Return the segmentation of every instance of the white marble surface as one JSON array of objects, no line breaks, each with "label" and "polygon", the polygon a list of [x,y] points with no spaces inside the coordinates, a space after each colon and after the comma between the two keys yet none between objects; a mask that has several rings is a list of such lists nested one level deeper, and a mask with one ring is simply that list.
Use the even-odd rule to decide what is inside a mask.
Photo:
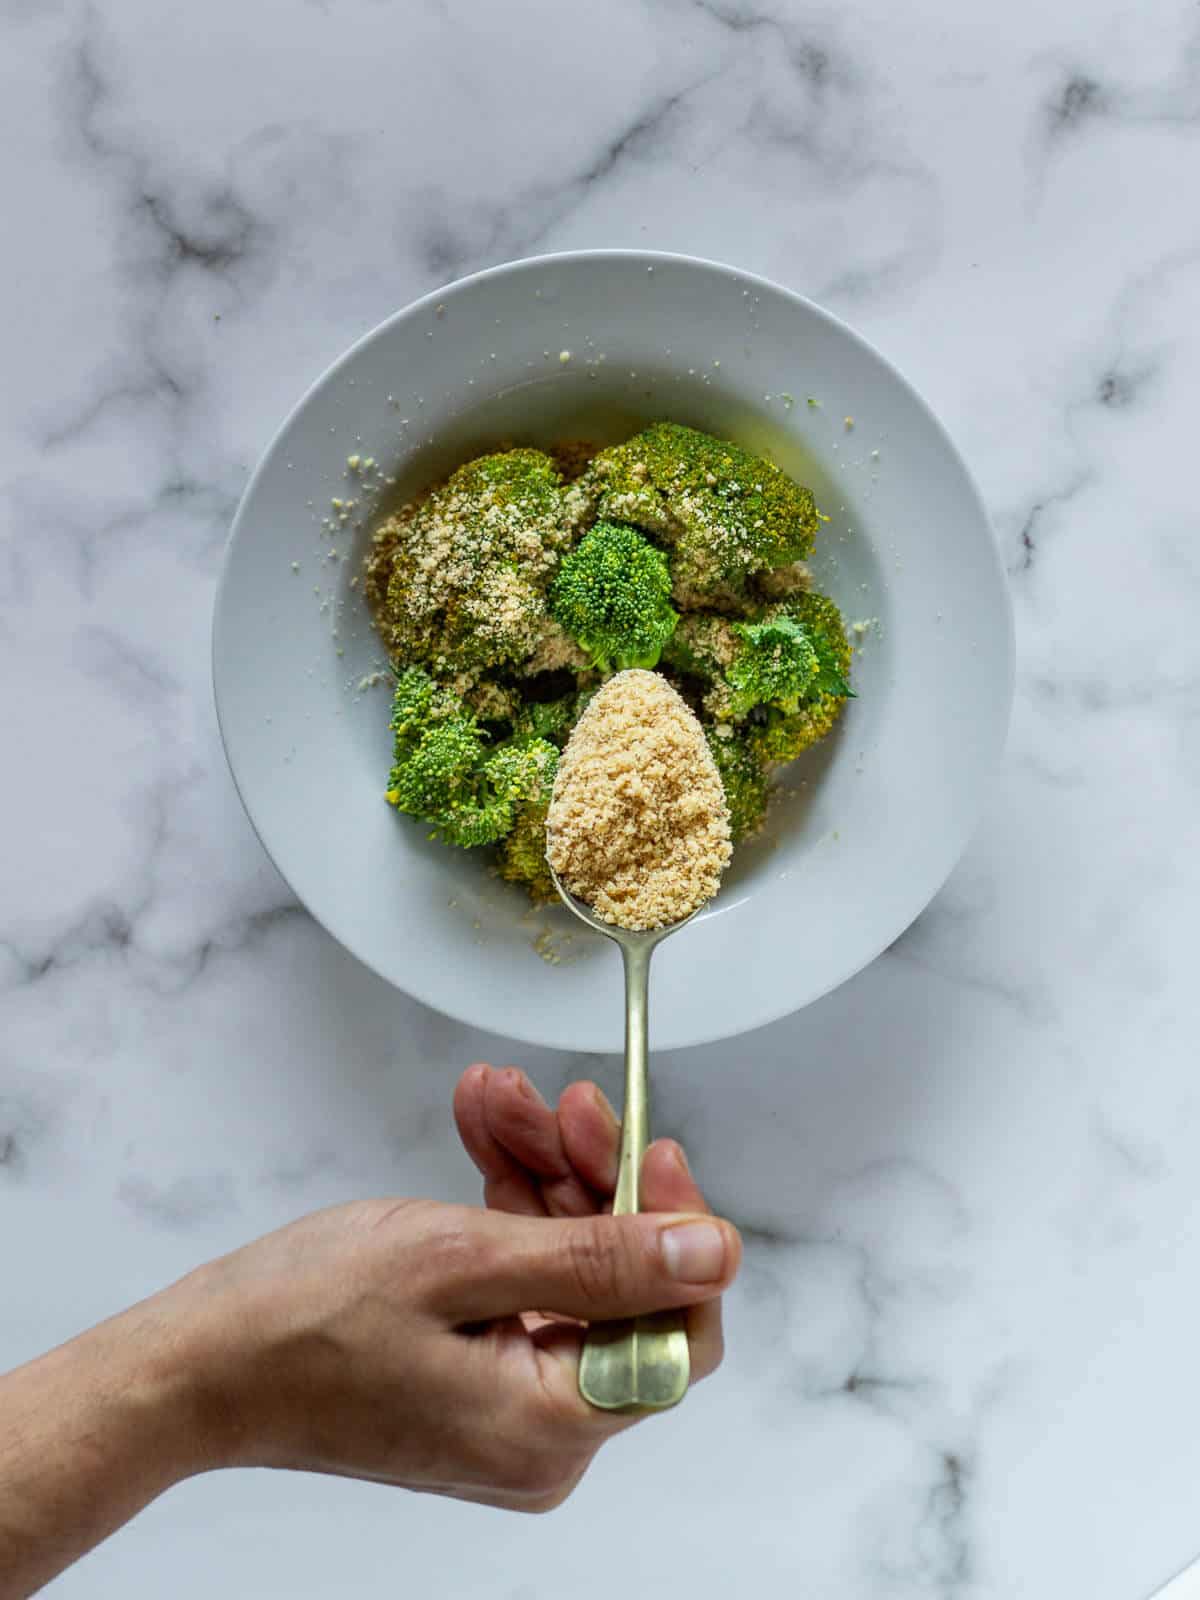
[{"label": "white marble surface", "polygon": [[[662,1062],[661,1115],[751,1241],[723,1375],[681,1410],[615,1444],[564,1511],[533,1522],[296,1475],[222,1475],[181,1487],[56,1585],[62,1597],[440,1595],[526,1600],[652,1593],[673,1579],[689,1594],[1137,1599],[1200,1548],[1200,1085],[1196,1082],[1200,657],[1195,395],[1200,378],[1200,13],[1190,0],[859,0],[852,8],[790,0],[617,0],[606,6],[355,0],[172,8],[137,0],[6,0],[0,10],[3,105],[0,668],[5,754],[0,800],[0,1365],[21,1360],[217,1251],[319,1204],[375,1190],[473,1196],[473,1179],[451,1136],[447,1096],[463,1062],[512,1054],[392,993],[348,959],[293,905],[243,821],[216,741],[207,658],[212,591],[229,516],[255,456],[304,383],[354,337],[417,293],[479,265],[543,249],[629,243],[710,254],[781,279],[849,318],[907,370],[947,421],[982,481],[1012,574],[1021,656],[1011,755],[974,847],[944,893],[897,948],[839,994],[767,1032]],[[586,1064],[525,1053],[548,1093]]]}]

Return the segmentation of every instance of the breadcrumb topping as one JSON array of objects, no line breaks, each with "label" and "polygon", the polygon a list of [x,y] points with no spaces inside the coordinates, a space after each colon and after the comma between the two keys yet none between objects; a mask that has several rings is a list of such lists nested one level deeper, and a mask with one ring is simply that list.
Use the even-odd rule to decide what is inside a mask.
[{"label": "breadcrumb topping", "polygon": [[560,762],[547,818],[547,857],[567,889],[606,921],[632,930],[658,929],[686,918],[715,895],[731,854],[730,819],[721,779],[699,722],[673,687],[655,672],[633,669],[610,678],[591,700],[574,729]]}]

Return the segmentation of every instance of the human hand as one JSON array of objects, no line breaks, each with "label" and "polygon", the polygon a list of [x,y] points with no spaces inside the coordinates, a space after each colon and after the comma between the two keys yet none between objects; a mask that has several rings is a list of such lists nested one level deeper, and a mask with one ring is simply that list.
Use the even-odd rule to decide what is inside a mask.
[{"label": "human hand", "polygon": [[[483,1063],[469,1067],[460,1080],[453,1098],[456,1120],[464,1146],[484,1178],[484,1199],[489,1208],[518,1215],[568,1217],[610,1212],[617,1179],[621,1127],[606,1097],[595,1084],[584,1080],[567,1086],[555,1111],[549,1108],[527,1076],[514,1066],[497,1070]],[[644,1212],[708,1214],[709,1207],[692,1176],[683,1149],[672,1139],[652,1142],[642,1163],[640,1200]],[[721,1300],[716,1297],[690,1307],[686,1313],[692,1384],[700,1381],[719,1367],[723,1354]],[[562,1355],[576,1365],[582,1338],[562,1337]]]},{"label": "human hand", "polygon": [[648,1151],[642,1175],[644,1205],[683,1215],[615,1218],[601,1214],[616,1181],[616,1121],[593,1085],[573,1085],[552,1112],[517,1070],[476,1066],[463,1075],[454,1101],[463,1142],[484,1175],[488,1211],[405,1199],[361,1202],[314,1214],[190,1275],[149,1305],[178,1341],[200,1446],[187,1471],[223,1465],[290,1467],[364,1478],[512,1509],[547,1511],[567,1498],[603,1441],[638,1419],[594,1410],[577,1393],[577,1364],[584,1322],[688,1307],[693,1373],[702,1378],[721,1360],[719,1297],[738,1269],[741,1241],[732,1225],[711,1218],[677,1145],[663,1140]]}]

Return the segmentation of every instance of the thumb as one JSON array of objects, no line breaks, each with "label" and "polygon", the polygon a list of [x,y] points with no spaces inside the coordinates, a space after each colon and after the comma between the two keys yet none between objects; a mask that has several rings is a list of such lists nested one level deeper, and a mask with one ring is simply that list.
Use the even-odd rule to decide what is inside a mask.
[{"label": "thumb", "polygon": [[614,1217],[606,1215],[567,1219],[525,1217],[485,1211],[471,1211],[443,1279],[431,1295],[438,1309],[457,1322],[480,1320],[531,1310],[550,1311],[587,1321],[613,1319],[695,1304],[721,1294],[733,1279],[741,1260],[741,1240],[731,1223],[705,1215],[673,1214]]}]

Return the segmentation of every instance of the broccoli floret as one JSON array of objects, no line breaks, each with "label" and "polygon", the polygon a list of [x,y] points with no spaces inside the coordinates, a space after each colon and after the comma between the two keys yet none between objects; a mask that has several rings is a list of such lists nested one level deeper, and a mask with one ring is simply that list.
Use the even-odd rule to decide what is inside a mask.
[{"label": "broccoli floret", "polygon": [[631,526],[600,521],[562,561],[548,592],[553,616],[589,655],[595,668],[605,674],[633,667],[652,668],[658,664],[664,644],[679,620],[670,603],[671,577],[666,556]]},{"label": "broccoli floret", "polygon": [[501,842],[499,849],[498,870],[501,877],[508,881],[525,885],[533,899],[540,901],[553,900],[556,894],[546,860],[546,818],[549,802],[529,802],[518,808],[513,829]]},{"label": "broccoli floret", "polygon": [[513,721],[513,733],[519,735],[528,735],[547,740],[562,748],[588,702],[595,692],[594,688],[588,687],[567,693],[552,700],[543,702],[531,701],[525,703]]},{"label": "broccoli floret", "polygon": [[736,843],[758,831],[766,814],[769,794],[769,782],[766,767],[751,738],[740,732],[726,727],[724,733],[708,729],[708,742],[721,778],[729,811],[732,841]]},{"label": "broccoli floret", "polygon": [[513,830],[518,808],[528,803],[548,805],[559,751],[545,740],[528,737],[509,740],[495,748],[477,768],[476,780],[469,797],[462,797],[436,821],[439,834],[446,842],[469,848],[498,842]]},{"label": "broccoli floret", "polygon": [[779,607],[779,612],[794,619],[811,640],[818,660],[818,672],[814,687],[814,693],[845,699],[855,697],[849,683],[852,653],[840,611],[835,603],[827,597],[811,590],[791,597]]},{"label": "broccoli floret", "polygon": [[811,550],[821,520],[810,491],[792,481],[779,468],[734,444],[676,424],[660,423],[597,456],[584,480],[601,516],[630,522],[660,536],[673,550],[674,595],[681,605],[720,604],[725,593],[739,594],[750,575],[805,558]]},{"label": "broccoli floret", "polygon": [[539,645],[548,619],[544,592],[560,555],[572,536],[566,489],[552,459],[538,451],[520,449],[482,457],[468,463],[420,502],[385,519],[376,533],[368,566],[368,592],[375,602],[380,630],[396,660],[424,663],[440,674],[523,663]]},{"label": "broccoli floret", "polygon": [[731,629],[741,644],[725,675],[731,690],[731,715],[740,721],[757,705],[775,705],[787,711],[795,710],[801,699],[810,693],[820,673],[817,651],[805,630],[791,617],[785,614],[755,623],[734,623]]},{"label": "broccoli floret", "polygon": [[845,698],[851,694],[847,681],[848,651],[836,607],[822,596],[806,593],[765,609],[758,620],[746,623],[708,614],[685,615],[665,651],[669,665],[704,682],[703,712],[714,722],[741,722],[758,707],[789,715],[823,696]]},{"label": "broccoli floret", "polygon": [[434,682],[424,670],[415,666],[399,675],[394,693],[391,726],[394,737],[394,761],[388,784],[387,799],[400,810],[413,815],[431,818],[451,807],[464,785],[468,785],[484,753],[484,739],[477,721],[454,694]]},{"label": "broccoli floret", "polygon": [[849,684],[851,651],[837,606],[825,596],[809,593],[794,597],[786,603],[786,610],[802,628],[812,642],[818,661],[818,673],[808,697],[795,710],[771,709],[754,735],[756,747],[765,762],[788,763],[825,736],[835,724],[847,699],[854,696]]},{"label": "broccoli floret", "polygon": [[529,733],[490,747],[480,723],[455,694],[434,682],[422,668],[412,667],[398,677],[393,707],[394,761],[385,798],[400,811],[431,823],[438,838],[466,847],[495,843],[512,829],[518,808],[527,802],[548,803],[558,756],[555,746]]}]

